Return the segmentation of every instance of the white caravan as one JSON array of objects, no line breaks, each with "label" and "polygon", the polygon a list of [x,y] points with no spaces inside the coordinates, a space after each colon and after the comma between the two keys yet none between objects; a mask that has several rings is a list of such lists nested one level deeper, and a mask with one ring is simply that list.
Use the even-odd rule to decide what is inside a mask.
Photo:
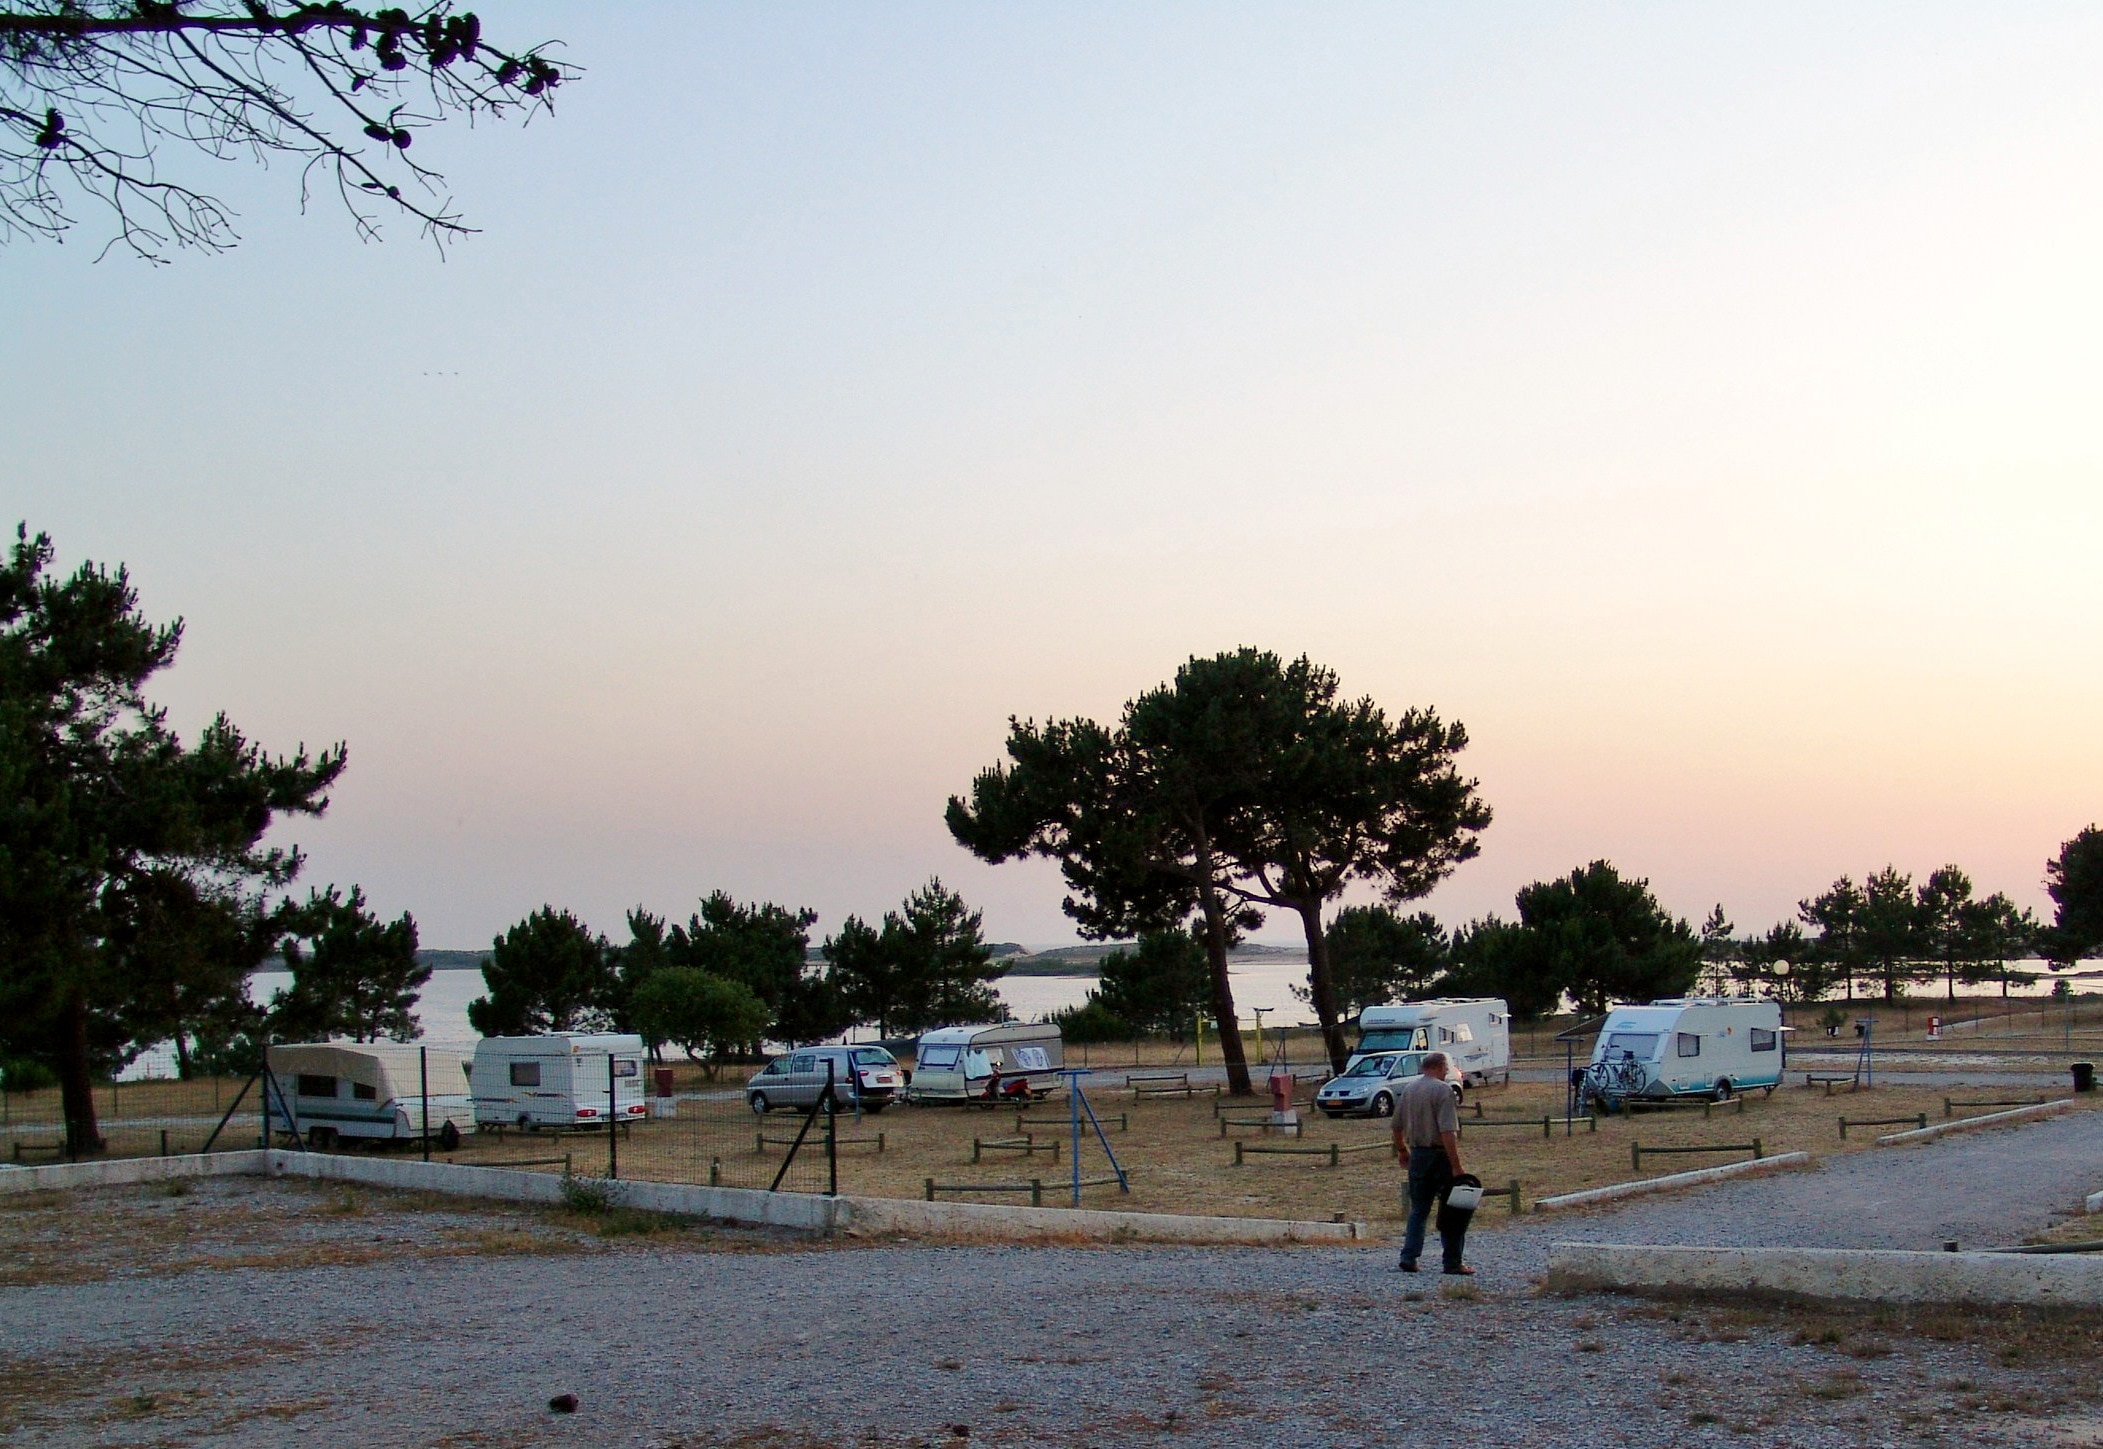
[{"label": "white caravan", "polygon": [[622,1122],[639,1121],[646,1116],[642,1068],[644,1049],[641,1037],[631,1034],[566,1033],[538,1036],[484,1038],[475,1049],[471,1076],[476,1126],[532,1130],[604,1126],[610,1116]]},{"label": "white caravan", "polygon": [[925,1033],[917,1043],[909,1093],[914,1101],[972,1099],[986,1095],[988,1085],[997,1073],[1005,1093],[1026,1090],[1032,1098],[1043,1098],[1058,1082],[1056,1072],[1063,1064],[1063,1036],[1054,1024],[1007,1022],[987,1025],[939,1028]]},{"label": "white caravan", "polygon": [[1750,997],[1726,998],[1672,998],[1614,1008],[1605,1018],[1582,1083],[1585,1096],[1613,1110],[1628,1097],[1655,1099],[1700,1094],[1723,1100],[1740,1091],[1758,1088],[1770,1092],[1781,1083],[1786,1057],[1785,1036],[1779,1003]]},{"label": "white caravan", "polygon": [[278,1090],[266,1093],[265,1107],[271,1132],[296,1131],[310,1147],[322,1148],[349,1141],[412,1141],[431,1136],[450,1149],[476,1124],[469,1087],[467,1048],[414,1044],[336,1042],[270,1045],[265,1058]]},{"label": "white caravan", "polygon": [[1509,1008],[1500,998],[1439,998],[1399,1005],[1367,1007],[1359,1017],[1360,1041],[1346,1068],[1346,1073],[1369,1053],[1388,1051],[1443,1051],[1469,1085],[1480,1085],[1495,1076],[1508,1082],[1510,1063]]}]

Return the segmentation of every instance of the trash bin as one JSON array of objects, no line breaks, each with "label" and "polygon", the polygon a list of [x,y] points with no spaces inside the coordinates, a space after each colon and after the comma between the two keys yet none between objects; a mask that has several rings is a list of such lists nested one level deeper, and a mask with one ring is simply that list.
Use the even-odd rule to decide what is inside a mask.
[{"label": "trash bin", "polygon": [[672,1068],[661,1067],[653,1069],[655,1097],[652,1107],[652,1115],[659,1118],[667,1118],[676,1115],[674,1091],[674,1074]]},{"label": "trash bin", "polygon": [[2095,1068],[2092,1062],[2080,1061],[2071,1064],[2073,1090],[2077,1093],[2087,1093],[2095,1090]]}]

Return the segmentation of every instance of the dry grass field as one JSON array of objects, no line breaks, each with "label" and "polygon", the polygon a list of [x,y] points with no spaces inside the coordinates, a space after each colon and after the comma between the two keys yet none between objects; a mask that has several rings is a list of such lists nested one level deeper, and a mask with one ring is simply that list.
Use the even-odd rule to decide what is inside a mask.
[{"label": "dry grass field", "polygon": [[[1129,1196],[1110,1184],[1085,1188],[1084,1205],[1141,1211],[1314,1219],[1342,1216],[1389,1224],[1401,1216],[1387,1121],[1352,1119],[1331,1121],[1303,1107],[1304,1132],[1296,1137],[1235,1125],[1222,1134],[1221,1117],[1262,1117],[1263,1103],[1213,1097],[1136,1100],[1105,1072],[1090,1086],[1090,1098],[1132,1183]],[[1528,1204],[1542,1196],[1745,1158],[1744,1151],[1646,1158],[1639,1173],[1631,1167],[1631,1148],[1760,1142],[1764,1155],[1801,1150],[1821,1155],[1869,1149],[1885,1127],[1839,1131],[1839,1119],[1944,1117],[1944,1099],[2038,1098],[2039,1092],[1990,1089],[1880,1087],[1853,1093],[1789,1087],[1704,1113],[1698,1107],[1560,1125],[1543,1134],[1541,1117],[1561,1111],[1562,1093],[1557,1085],[1516,1083],[1473,1090],[1462,1124],[1465,1163],[1494,1190],[1516,1179]],[[954,1106],[893,1107],[879,1114],[840,1118],[840,1188],[845,1193],[919,1198],[929,1177],[943,1184],[1042,1182],[1046,1204],[1071,1202],[1067,1105],[1056,1098],[1031,1109],[1019,1133],[1017,1111]],[[756,1120],[739,1101],[680,1102],[678,1118],[639,1126],[620,1144],[623,1176],[702,1182],[765,1187],[782,1160],[779,1145],[760,1150],[756,1136],[791,1137],[803,1120],[786,1112]],[[604,1171],[604,1138],[474,1140],[448,1160],[491,1165],[553,1150],[569,1150],[579,1174]],[[1336,1167],[1323,1155],[1249,1155],[1236,1167],[1235,1145],[1341,1150]],[[1083,1177],[1108,1175],[1102,1149],[1090,1133],[1083,1142]],[[974,1139],[1014,1141],[1026,1134],[1038,1148],[1032,1153],[983,1147],[973,1163]],[[1477,1223],[1492,1228],[1506,1211],[1492,1199]],[[1028,1194],[1000,1193],[974,1200],[1027,1203]]]}]

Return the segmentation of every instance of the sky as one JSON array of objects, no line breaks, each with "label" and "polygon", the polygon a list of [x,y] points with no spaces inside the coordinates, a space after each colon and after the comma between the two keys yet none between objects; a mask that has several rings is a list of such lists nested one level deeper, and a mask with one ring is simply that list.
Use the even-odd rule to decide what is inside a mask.
[{"label": "sky", "polygon": [[1517,888],[1605,857],[1697,922],[1717,902],[1740,928],[1764,929],[1839,875],[1953,863],[2043,912],[2042,863],[2103,810],[2103,88],[2103,11],[2089,5],[529,5],[487,0],[484,32],[502,41],[557,38],[585,74],[532,126],[441,127],[417,142],[478,232],[441,255],[402,223],[365,245],[325,194],[301,206],[295,169],[215,164],[205,174],[239,213],[240,247],[153,268],[112,252],[91,218],[69,242],[0,248],[0,515],[52,534],[60,559],[127,563],[150,616],[187,620],[183,655],[156,691],[188,731],[220,709],[273,750],[348,742],[351,763],[326,816],[279,832],[309,853],[308,882],[359,883],[382,912],[413,911],[427,946],[473,947],[548,902],[621,939],[631,905],[683,918],[709,890],[872,917],[936,873],[983,910],[992,939],[1072,940],[1051,866],[978,864],[947,837],[941,807],[1000,755],[1009,717],[1108,716],[1191,657],[1250,644],[1333,667],[1348,693],[1461,721],[1493,826],[1426,905],[1450,924],[1510,905]]}]

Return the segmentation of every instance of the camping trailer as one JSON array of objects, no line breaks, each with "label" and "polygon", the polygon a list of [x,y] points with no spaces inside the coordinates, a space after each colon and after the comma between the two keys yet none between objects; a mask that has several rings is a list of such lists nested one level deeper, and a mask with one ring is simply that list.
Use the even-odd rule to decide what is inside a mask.
[{"label": "camping trailer", "polygon": [[1786,1055],[1785,1034],[1778,1002],[1743,997],[1660,999],[1644,1005],[1616,1006],[1605,1018],[1581,1084],[1585,1096],[1613,1110],[1630,1097],[1658,1100],[1683,1095],[1710,1095],[1719,1100],[1755,1087],[1770,1092],[1781,1083]]},{"label": "camping trailer", "polygon": [[1020,1076],[1032,1098],[1043,1098],[1057,1083],[1056,1071],[1063,1065],[1063,1036],[1056,1024],[1006,1022],[976,1026],[945,1027],[927,1032],[919,1038],[909,1092],[915,1101],[966,1100],[984,1095],[996,1072],[1006,1085]]},{"label": "camping trailer", "polygon": [[451,1148],[476,1124],[469,1089],[467,1048],[410,1043],[335,1041],[268,1046],[265,1059],[278,1090],[266,1093],[265,1108],[271,1132],[296,1131],[310,1147],[355,1141],[415,1141],[429,1135]]},{"label": "camping trailer", "polygon": [[1346,1067],[1346,1072],[1368,1053],[1387,1051],[1441,1051],[1447,1054],[1466,1084],[1482,1084],[1494,1075],[1508,1081],[1510,1061],[1509,1008],[1500,998],[1438,998],[1418,1002],[1365,1008],[1359,1019],[1360,1041]]},{"label": "camping trailer", "polygon": [[611,1118],[624,1122],[642,1120],[646,1114],[642,1067],[645,1047],[635,1034],[564,1033],[539,1036],[484,1038],[475,1049],[471,1077],[476,1125],[486,1128],[516,1127],[525,1130],[601,1127]]}]

